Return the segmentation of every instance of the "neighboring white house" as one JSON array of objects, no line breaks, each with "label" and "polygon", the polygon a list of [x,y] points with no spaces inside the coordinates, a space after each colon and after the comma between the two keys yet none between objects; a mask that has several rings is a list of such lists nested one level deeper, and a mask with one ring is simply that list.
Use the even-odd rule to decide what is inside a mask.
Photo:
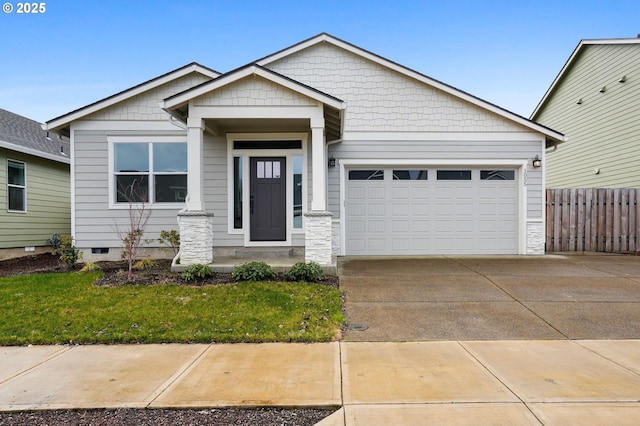
[{"label": "neighboring white house", "polygon": [[[152,214],[146,233],[150,239],[180,222],[182,264],[211,262],[212,257],[246,247],[281,247],[304,248],[307,260],[329,265],[336,255],[519,254],[544,254],[544,148],[564,139],[560,133],[327,34],[321,34],[222,75],[194,63],[46,123],[47,129],[69,135],[72,146],[73,234],[86,259],[119,255],[121,244],[112,227],[126,223],[128,204],[123,188],[139,188],[147,194]],[[542,160],[542,167],[532,166],[535,158]]]}]

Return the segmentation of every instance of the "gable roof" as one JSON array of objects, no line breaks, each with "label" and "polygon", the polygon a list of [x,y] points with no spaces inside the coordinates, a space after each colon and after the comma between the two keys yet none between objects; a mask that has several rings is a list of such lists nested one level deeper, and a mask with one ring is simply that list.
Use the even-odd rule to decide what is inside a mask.
[{"label": "gable roof", "polygon": [[265,66],[280,59],[320,43],[328,43],[365,58],[373,62],[393,70],[451,95],[517,123],[532,130],[543,134],[552,141],[561,142],[566,139],[563,134],[482,99],[435,79],[366,50],[326,33],[322,33],[255,61],[256,65]]},{"label": "gable roof", "polygon": [[63,163],[69,164],[70,162],[68,155],[70,151],[69,143],[60,139],[58,135],[50,134],[42,129],[41,123],[0,108],[0,147],[19,152]]},{"label": "gable roof", "polygon": [[218,72],[194,62],[186,65],[142,83],[103,99],[58,117],[48,121],[43,126],[46,130],[62,128],[71,122],[113,105],[131,98],[147,91],[194,72],[207,76],[213,79],[221,75]]},{"label": "gable roof", "polygon": [[585,39],[581,40],[568,59],[534,110],[530,117],[534,119],[546,102],[547,100],[555,90],[557,86],[567,73],[573,66],[576,60],[587,46],[592,45],[625,45],[640,44],[640,34],[638,38],[627,38],[605,39]]},{"label": "gable roof", "polygon": [[215,79],[193,87],[182,92],[166,98],[162,104],[163,109],[171,109],[179,106],[189,101],[189,100],[238,81],[248,76],[253,75],[259,76],[274,83],[288,88],[315,100],[329,105],[337,109],[344,109],[345,105],[343,101],[337,98],[264,67],[252,63],[224,74]]}]

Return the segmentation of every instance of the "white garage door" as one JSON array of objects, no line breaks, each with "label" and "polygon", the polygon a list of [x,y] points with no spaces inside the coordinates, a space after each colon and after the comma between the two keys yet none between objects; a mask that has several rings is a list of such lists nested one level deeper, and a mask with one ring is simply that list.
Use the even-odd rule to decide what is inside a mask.
[{"label": "white garage door", "polygon": [[420,255],[443,254],[518,254],[518,174],[515,169],[467,168],[450,169],[444,168],[375,168],[347,170],[345,209],[346,255]]}]

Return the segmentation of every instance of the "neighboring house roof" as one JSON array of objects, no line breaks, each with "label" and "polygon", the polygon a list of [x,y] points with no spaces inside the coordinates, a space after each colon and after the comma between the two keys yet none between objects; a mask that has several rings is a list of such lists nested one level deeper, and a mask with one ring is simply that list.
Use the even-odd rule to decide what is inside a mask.
[{"label": "neighboring house roof", "polygon": [[411,69],[373,53],[326,33],[322,33],[301,42],[255,61],[256,65],[265,66],[282,58],[317,44],[325,42],[346,50],[386,67],[417,80],[484,109],[488,110],[505,118],[518,123],[537,132],[544,134],[549,139],[556,142],[561,142],[565,139],[563,134],[477,97]]},{"label": "neighboring house roof", "polygon": [[640,44],[640,35],[639,38],[626,38],[604,39],[585,39],[581,40],[556,77],[549,88],[536,107],[530,117],[534,120],[551,95],[553,94],[556,88],[571,68],[586,46],[593,45],[615,45],[636,44]]},{"label": "neighboring house roof", "polygon": [[69,142],[63,140],[57,135],[43,131],[41,123],[0,108],[0,147],[19,152],[63,163],[69,164],[70,160],[68,156],[70,150]]},{"label": "neighboring house roof", "polygon": [[217,77],[221,74],[210,68],[201,65],[195,62],[193,62],[184,66],[169,72],[130,88],[118,93],[83,107],[46,122],[44,126],[45,129],[58,129],[63,127],[74,121],[82,118],[95,112],[126,100],[152,89],[194,72],[213,78]]}]

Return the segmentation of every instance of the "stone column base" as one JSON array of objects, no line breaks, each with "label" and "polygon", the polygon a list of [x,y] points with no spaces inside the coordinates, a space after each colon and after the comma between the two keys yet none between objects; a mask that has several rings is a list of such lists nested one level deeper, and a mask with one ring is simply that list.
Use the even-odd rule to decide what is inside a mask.
[{"label": "stone column base", "polygon": [[202,211],[194,211],[182,210],[177,215],[180,237],[180,265],[203,264],[211,264],[213,261],[213,227],[212,220],[213,214]]},{"label": "stone column base", "polygon": [[310,211],[305,214],[305,262],[314,262],[324,266],[332,264],[332,213],[325,211]]},{"label": "stone column base", "polygon": [[527,234],[526,255],[545,255],[545,233],[544,226],[542,222],[527,222]]}]

